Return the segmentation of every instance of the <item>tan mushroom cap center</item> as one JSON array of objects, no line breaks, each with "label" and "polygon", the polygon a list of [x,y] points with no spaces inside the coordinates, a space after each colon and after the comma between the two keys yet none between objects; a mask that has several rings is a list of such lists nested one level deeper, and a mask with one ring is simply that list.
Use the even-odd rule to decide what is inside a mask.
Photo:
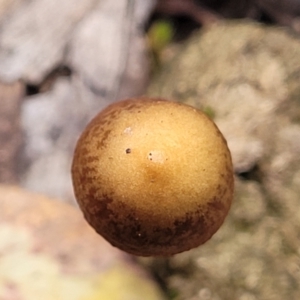
[{"label": "tan mushroom cap center", "polygon": [[112,195],[114,200],[126,203],[126,205],[138,210],[141,215],[145,214],[155,218],[155,222],[164,224],[168,223],[172,224],[175,219],[183,216],[187,213],[198,209],[201,204],[213,199],[220,184],[225,183],[223,178],[226,174],[226,161],[230,162],[230,155],[224,144],[224,139],[214,124],[205,116],[197,110],[187,106],[162,102],[159,107],[150,104],[142,109],[136,108],[121,111],[119,115],[108,124],[106,130],[105,141],[100,148],[96,138],[98,130],[94,131],[89,144],[90,151],[99,158],[94,166],[99,171],[101,185],[108,189],[107,193]]}]

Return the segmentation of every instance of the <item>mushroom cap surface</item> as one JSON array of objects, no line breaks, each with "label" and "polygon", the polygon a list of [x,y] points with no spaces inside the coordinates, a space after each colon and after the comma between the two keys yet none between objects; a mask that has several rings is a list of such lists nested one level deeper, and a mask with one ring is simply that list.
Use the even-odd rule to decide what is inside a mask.
[{"label": "mushroom cap surface", "polygon": [[75,150],[72,167],[72,176],[75,196],[86,219],[93,228],[113,245],[131,254],[143,256],[161,256],[171,255],[191,249],[205,243],[221,226],[229,210],[232,201],[234,188],[231,156],[225,139],[214,123],[202,112],[188,105],[160,99],[141,97],[116,102],[99,113],[87,126],[79,139]]}]

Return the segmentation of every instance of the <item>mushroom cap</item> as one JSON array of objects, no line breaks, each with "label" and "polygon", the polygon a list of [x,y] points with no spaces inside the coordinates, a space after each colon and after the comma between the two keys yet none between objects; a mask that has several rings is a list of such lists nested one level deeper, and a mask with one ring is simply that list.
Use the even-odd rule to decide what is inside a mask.
[{"label": "mushroom cap", "polygon": [[79,139],[75,150],[72,167],[72,176],[75,196],[86,219],[93,228],[113,245],[129,253],[142,256],[165,256],[185,251],[203,244],[215,233],[222,224],[229,210],[232,201],[234,188],[231,156],[224,137],[214,123],[202,112],[188,105],[161,99],[142,98],[129,99],[114,103],[99,113],[88,125]]}]

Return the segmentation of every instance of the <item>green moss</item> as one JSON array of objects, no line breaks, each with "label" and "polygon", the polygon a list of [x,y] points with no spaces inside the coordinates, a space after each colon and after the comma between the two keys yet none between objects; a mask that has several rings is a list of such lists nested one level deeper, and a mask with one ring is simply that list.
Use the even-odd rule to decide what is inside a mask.
[{"label": "green moss", "polygon": [[172,39],[174,34],[173,30],[173,26],[171,22],[163,20],[159,20],[161,21],[156,21],[150,28],[148,32],[148,37],[151,48],[153,52],[159,53],[170,43]]},{"label": "green moss", "polygon": [[153,73],[160,69],[162,63],[161,60],[161,55],[166,46],[169,45],[173,38],[174,32],[172,23],[168,21],[162,20],[160,20],[153,23],[148,32],[148,37],[149,45],[152,55]]},{"label": "green moss", "polygon": [[213,108],[209,106],[205,106],[200,109],[204,112],[202,113],[205,113],[210,119],[214,119],[216,114]]}]

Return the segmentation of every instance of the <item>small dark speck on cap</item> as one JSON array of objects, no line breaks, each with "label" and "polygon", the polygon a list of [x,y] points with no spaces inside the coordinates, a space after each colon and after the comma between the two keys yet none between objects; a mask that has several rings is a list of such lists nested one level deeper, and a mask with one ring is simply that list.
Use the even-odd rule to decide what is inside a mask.
[{"label": "small dark speck on cap", "polygon": [[127,154],[131,153],[131,149],[129,148],[126,149],[126,154]]}]

